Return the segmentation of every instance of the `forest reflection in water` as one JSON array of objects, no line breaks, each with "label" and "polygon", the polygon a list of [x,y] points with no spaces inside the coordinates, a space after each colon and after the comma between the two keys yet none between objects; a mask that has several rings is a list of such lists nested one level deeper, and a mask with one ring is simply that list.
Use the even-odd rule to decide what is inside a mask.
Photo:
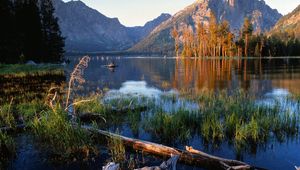
[{"label": "forest reflection in water", "polygon": [[[125,81],[146,81],[150,87],[155,87],[162,90],[167,90],[174,89],[180,91],[187,91],[200,92],[204,89],[213,90],[229,90],[242,89],[256,95],[263,95],[276,89],[284,89],[291,93],[296,94],[300,94],[300,88],[298,85],[300,82],[300,59],[296,58],[255,58],[243,59],[239,58],[229,59],[222,59],[218,58],[208,59],[181,59],[171,58],[149,57],[106,57],[94,56],[85,74],[87,82],[85,86],[85,90],[91,91],[104,88],[113,89],[119,89]],[[119,66],[112,71],[102,66],[113,61]],[[71,70],[79,57],[72,57],[72,61],[67,70]]]}]

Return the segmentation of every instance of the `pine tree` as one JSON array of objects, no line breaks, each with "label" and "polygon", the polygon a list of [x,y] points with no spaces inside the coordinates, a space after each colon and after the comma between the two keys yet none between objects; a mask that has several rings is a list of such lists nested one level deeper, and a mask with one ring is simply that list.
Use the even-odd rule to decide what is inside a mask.
[{"label": "pine tree", "polygon": [[0,30],[0,63],[16,63],[18,60],[17,55],[18,57],[18,50],[16,42],[17,42],[14,23],[13,5],[10,0],[0,0],[0,20],[2,24],[1,23]]},{"label": "pine tree", "polygon": [[176,57],[178,57],[179,53],[179,32],[177,30],[176,26],[174,26],[172,31],[171,34],[174,39],[175,43],[175,49]]},{"label": "pine tree", "polygon": [[55,10],[52,3],[52,0],[40,0],[41,8],[40,6],[41,11],[42,23],[43,36],[44,44],[43,42],[44,48],[43,46],[44,54],[44,60],[48,62],[55,62],[62,61],[64,52],[64,38],[62,37],[60,29],[58,23],[58,18],[54,16],[54,10]]},{"label": "pine tree", "polygon": [[248,56],[249,48],[249,41],[252,35],[253,31],[253,27],[248,18],[245,18],[242,30],[242,35],[244,42],[244,52],[246,57]]},{"label": "pine tree", "polygon": [[37,0],[17,0],[19,1],[15,1],[15,7],[16,23],[17,33],[20,38],[19,37],[21,55],[24,55],[27,60],[32,60],[38,62],[43,61],[42,57],[43,57],[42,49],[43,45],[43,35],[42,30],[41,19],[39,9],[37,4]]},{"label": "pine tree", "polygon": [[216,17],[214,13],[212,11],[210,15],[209,28],[209,36],[210,44],[209,42],[210,50],[210,55],[215,57],[216,55],[217,38],[218,25]]}]

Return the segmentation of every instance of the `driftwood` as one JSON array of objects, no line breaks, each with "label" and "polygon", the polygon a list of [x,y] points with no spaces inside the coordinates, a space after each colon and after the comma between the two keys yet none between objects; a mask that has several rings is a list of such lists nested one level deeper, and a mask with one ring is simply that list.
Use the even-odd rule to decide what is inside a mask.
[{"label": "driftwood", "polygon": [[146,167],[138,169],[134,169],[137,170],[176,170],[176,165],[179,158],[179,155],[174,155],[176,156],[170,156],[172,157],[168,160],[164,162],[159,166],[150,167]]},{"label": "driftwood", "polygon": [[119,135],[105,131],[93,128],[89,126],[83,126],[81,127],[87,130],[98,134],[104,136],[111,138],[116,138],[121,139],[123,143],[127,146],[132,148],[136,150],[141,150],[141,151],[160,156],[166,156],[170,157],[172,155],[179,155],[179,161],[180,161],[186,164],[199,166],[207,168],[222,169],[231,169],[235,170],[248,169],[263,169],[261,168],[257,168],[240,161],[225,159],[207,154],[187,146],[186,151],[154,143],[136,139],[131,138]]}]

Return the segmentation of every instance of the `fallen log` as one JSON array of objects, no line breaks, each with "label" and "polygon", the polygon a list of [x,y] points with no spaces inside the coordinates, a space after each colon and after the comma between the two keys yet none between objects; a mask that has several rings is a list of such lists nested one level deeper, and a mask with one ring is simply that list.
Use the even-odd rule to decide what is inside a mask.
[{"label": "fallen log", "polygon": [[189,165],[194,165],[202,167],[212,169],[210,168],[217,169],[232,169],[236,170],[247,169],[261,169],[263,168],[258,168],[250,165],[244,162],[217,157],[195,150],[190,147],[187,147],[187,151],[182,150],[150,142],[131,138],[112,133],[94,128],[89,126],[81,126],[86,130],[106,137],[119,139],[127,146],[133,148],[133,149],[160,156],[165,156],[170,157],[173,155],[179,155],[179,161]]}]

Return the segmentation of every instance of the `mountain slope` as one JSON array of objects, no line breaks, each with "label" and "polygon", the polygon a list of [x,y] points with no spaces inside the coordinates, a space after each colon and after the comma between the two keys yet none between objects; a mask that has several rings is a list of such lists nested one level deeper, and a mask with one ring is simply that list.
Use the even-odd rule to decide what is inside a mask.
[{"label": "mountain slope", "polygon": [[294,32],[296,37],[299,38],[300,38],[300,4],[294,11],[284,16],[279,20],[271,31],[270,30],[271,35],[274,34],[282,32]]},{"label": "mountain slope", "polygon": [[163,13],[158,17],[151,21],[147,22],[144,26],[130,27],[128,29],[128,33],[135,43],[141,40],[151,33],[151,31],[163,22],[171,18],[171,15],[169,14]]},{"label": "mountain slope", "polygon": [[128,51],[137,52],[158,52],[163,53],[172,50],[174,41],[169,33],[174,26],[178,26],[184,23],[187,24],[194,25],[194,23],[200,21],[204,23],[207,23],[210,17],[211,10],[215,14],[218,21],[225,20],[229,21],[232,29],[239,29],[243,23],[245,16],[250,18],[255,30],[268,30],[275,25],[275,24],[281,16],[277,11],[272,9],[262,0],[197,0],[196,2],[175,14],[175,15],[160,25],[156,28],[143,40],[137,44],[132,48]]},{"label": "mountain slope", "polygon": [[69,51],[85,52],[108,51],[118,51],[127,49],[131,47],[147,35],[158,25],[162,22],[168,19],[171,16],[167,14],[163,14],[155,20],[149,22],[142,27],[126,27],[120,23],[117,18],[109,18],[97,11],[87,6],[81,1],[70,1],[65,3],[61,0],[53,0],[55,9],[55,14],[59,19],[59,23],[63,36],[66,37],[66,50]]}]

